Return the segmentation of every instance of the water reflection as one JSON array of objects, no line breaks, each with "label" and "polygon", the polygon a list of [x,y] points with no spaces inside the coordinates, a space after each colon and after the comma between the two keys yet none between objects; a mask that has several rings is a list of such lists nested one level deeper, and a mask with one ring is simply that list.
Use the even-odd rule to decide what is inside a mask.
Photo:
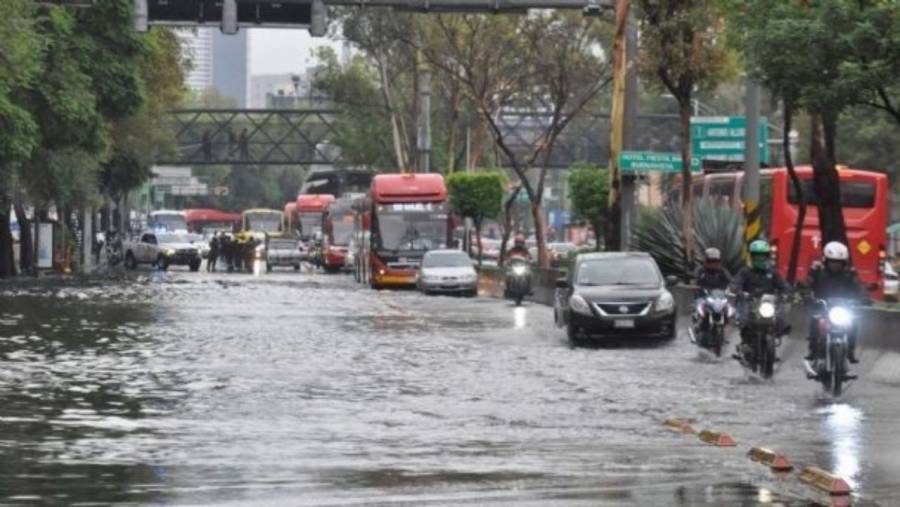
[{"label": "water reflection", "polygon": [[518,306],[514,310],[514,329],[521,329],[525,327],[527,323],[527,312],[525,307]]},{"label": "water reflection", "polygon": [[832,470],[836,475],[845,479],[852,488],[857,488],[857,476],[860,470],[859,458],[860,448],[860,434],[863,412],[859,409],[847,404],[839,403],[832,405],[825,410],[826,418],[824,422],[825,430],[832,443]]}]

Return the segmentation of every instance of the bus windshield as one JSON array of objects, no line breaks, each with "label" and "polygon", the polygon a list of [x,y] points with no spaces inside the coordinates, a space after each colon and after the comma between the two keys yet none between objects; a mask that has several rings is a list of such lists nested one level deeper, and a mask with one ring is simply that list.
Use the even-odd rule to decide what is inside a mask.
[{"label": "bus windshield", "polygon": [[[849,208],[871,208],[875,206],[876,194],[875,182],[863,182],[841,181],[840,186],[840,192],[841,206]],[[813,179],[801,179],[801,185],[806,203],[811,206],[817,205],[818,201],[814,186]],[[800,201],[793,185],[788,180],[788,200],[791,205],[797,205]]]},{"label": "bus windshield", "polygon": [[323,214],[322,212],[302,212],[298,214],[300,230],[304,237],[311,237],[317,230],[321,230]]},{"label": "bus windshield", "polygon": [[261,232],[279,232],[281,229],[282,222],[280,214],[268,213],[254,213],[245,215],[246,230]]},{"label": "bus windshield", "polygon": [[177,213],[166,213],[162,214],[152,214],[149,221],[150,228],[170,231],[182,231],[187,230],[187,223],[184,215]]},{"label": "bus windshield", "polygon": [[424,251],[447,248],[448,215],[444,205],[416,204],[407,205],[401,204],[379,206],[377,215],[378,225],[378,233],[377,240],[379,249],[394,251]]},{"label": "bus windshield", "polygon": [[332,223],[332,243],[338,245],[348,245],[353,234],[354,227],[353,222],[353,215],[346,215],[339,220],[334,220]]}]

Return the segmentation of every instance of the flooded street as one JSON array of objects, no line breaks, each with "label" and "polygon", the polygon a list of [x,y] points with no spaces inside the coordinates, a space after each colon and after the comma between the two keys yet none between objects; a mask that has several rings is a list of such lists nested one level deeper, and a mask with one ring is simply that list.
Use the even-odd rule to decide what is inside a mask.
[{"label": "flooded street", "polygon": [[[863,376],[837,404],[802,376],[798,362],[806,343],[787,343],[774,384],[748,380],[733,360],[704,361],[687,341],[593,349],[571,349],[553,322],[552,309],[534,304],[518,308],[497,299],[425,298],[414,292],[377,292],[360,288],[347,276],[284,272],[261,276],[176,272],[105,284],[0,286],[0,504],[92,504],[341,505],[364,504],[666,505],[809,504],[809,490],[795,480],[780,480],[744,456],[750,445],[764,445],[782,450],[798,465],[812,464],[840,473],[852,483],[859,505],[900,505],[900,404],[897,384]],[[727,431],[739,443],[736,448],[720,449],[662,428],[668,417],[694,418],[696,427]]]}]

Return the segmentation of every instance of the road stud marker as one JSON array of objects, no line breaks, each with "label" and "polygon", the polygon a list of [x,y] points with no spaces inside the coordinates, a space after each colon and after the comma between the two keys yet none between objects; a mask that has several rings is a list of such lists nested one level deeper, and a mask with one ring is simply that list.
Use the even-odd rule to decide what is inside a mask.
[{"label": "road stud marker", "polygon": [[783,472],[789,471],[793,469],[793,466],[790,462],[787,457],[780,453],[769,449],[757,446],[750,449],[747,455],[752,461],[768,466],[774,471]]},{"label": "road stud marker", "polygon": [[720,432],[716,432],[709,430],[704,430],[699,433],[700,440],[709,444],[719,447],[734,447],[737,445],[730,435]]},{"label": "road stud marker", "polygon": [[682,433],[688,434],[689,433],[695,433],[695,431],[688,421],[678,418],[669,418],[663,423],[668,429]]},{"label": "road stud marker", "polygon": [[799,478],[801,482],[826,493],[832,496],[848,496],[851,492],[851,488],[845,480],[836,476],[829,472],[817,467],[811,466],[806,466],[803,470]]}]

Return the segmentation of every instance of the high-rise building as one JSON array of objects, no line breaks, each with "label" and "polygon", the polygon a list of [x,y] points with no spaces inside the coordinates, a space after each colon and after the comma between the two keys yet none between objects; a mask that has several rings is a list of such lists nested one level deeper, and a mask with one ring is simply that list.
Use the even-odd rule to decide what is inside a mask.
[{"label": "high-rise building", "polygon": [[212,68],[213,84],[222,96],[233,99],[241,109],[248,106],[249,100],[249,86],[250,82],[248,42],[249,38],[247,29],[243,29],[234,35],[226,35],[216,31],[213,36],[212,47],[213,63]]},{"label": "high-rise building", "polygon": [[182,58],[189,63],[189,69],[185,77],[186,84],[191,90],[201,91],[213,86],[213,38],[214,28],[199,27],[201,28],[181,29],[175,31],[182,44]]}]

